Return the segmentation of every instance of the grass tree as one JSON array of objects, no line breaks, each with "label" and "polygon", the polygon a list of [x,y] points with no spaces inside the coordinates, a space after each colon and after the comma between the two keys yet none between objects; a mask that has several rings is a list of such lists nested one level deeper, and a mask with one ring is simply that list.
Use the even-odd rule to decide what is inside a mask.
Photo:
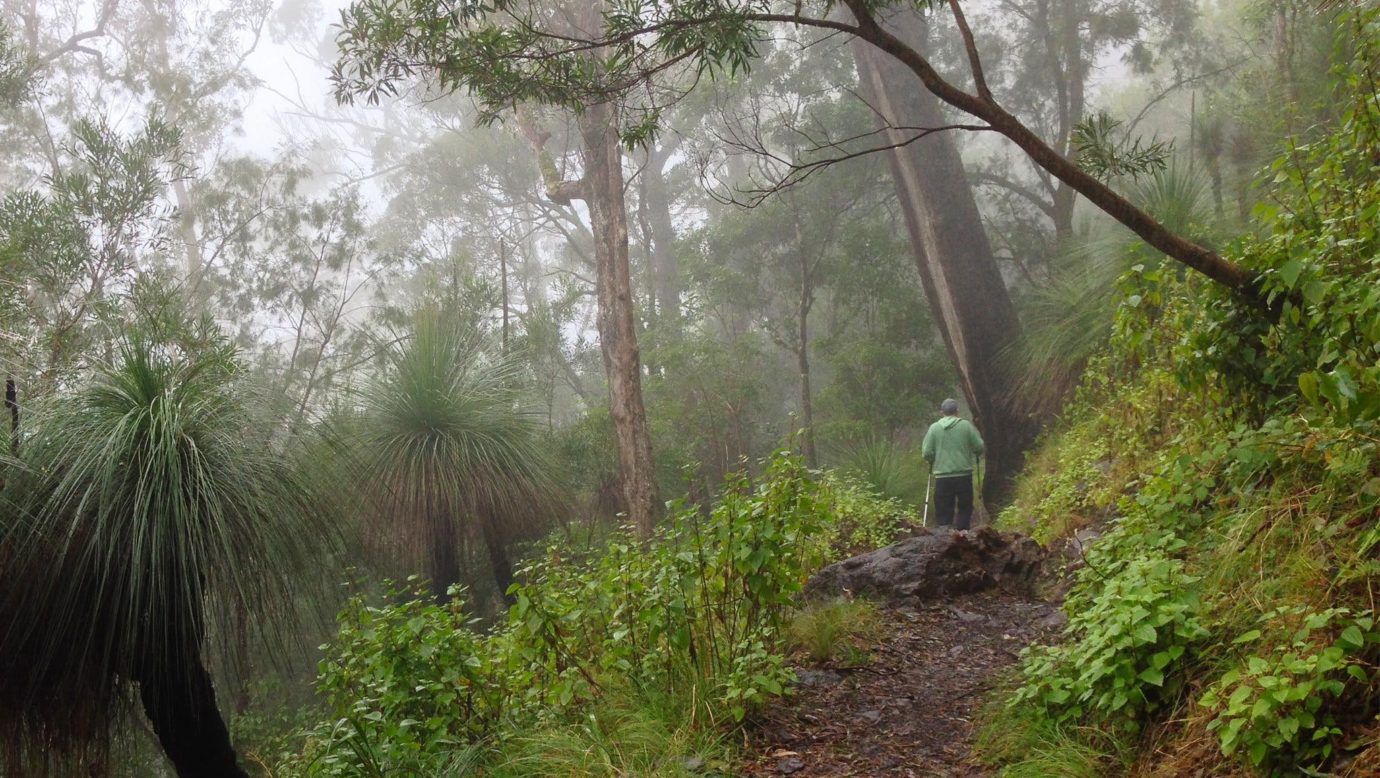
[{"label": "grass tree", "polygon": [[270,442],[247,399],[232,350],[221,343],[191,351],[133,336],[124,343],[116,362],[83,384],[66,389],[24,420],[17,460],[6,463],[0,542],[0,729],[0,760],[5,774],[71,774],[102,761],[112,732],[135,688],[154,731],[180,776],[243,776],[215,699],[207,656],[229,657],[236,610],[243,605],[270,625],[302,594],[294,582],[310,578],[299,574],[331,546],[331,525],[313,497],[312,480]]},{"label": "grass tree", "polygon": [[352,450],[351,458],[364,499],[370,545],[403,557],[403,563],[422,564],[437,599],[445,600],[448,588],[461,580],[462,564],[482,546],[499,593],[505,593],[513,578],[510,548],[515,540],[533,536],[544,526],[555,491],[551,468],[541,440],[542,416],[526,406],[520,389],[521,365],[509,357],[484,352],[481,341],[434,310],[417,314],[411,332],[384,348],[385,373],[365,391],[363,408],[341,437]]},{"label": "grass tree", "polygon": [[[1029,297],[1024,312],[1025,330],[1010,343],[1004,354],[1013,375],[1009,403],[1035,416],[1053,414],[1075,387],[1087,363],[1107,342],[1116,308],[1122,304],[1152,312],[1159,304],[1158,282],[1176,271],[1143,243],[1129,238],[1121,231],[1100,230],[1067,245],[1057,258],[1052,277]],[[1207,181],[1188,166],[1176,162],[1162,167],[1152,166],[1120,181],[1133,202],[1171,230],[1206,246],[1213,245],[1214,228]]]}]

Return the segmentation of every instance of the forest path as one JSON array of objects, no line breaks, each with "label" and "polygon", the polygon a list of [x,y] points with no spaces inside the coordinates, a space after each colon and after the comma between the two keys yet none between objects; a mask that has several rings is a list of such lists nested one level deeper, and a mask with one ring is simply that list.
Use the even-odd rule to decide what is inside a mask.
[{"label": "forest path", "polygon": [[858,776],[912,776],[930,778],[985,776],[993,773],[972,759],[973,719],[1002,671],[1016,662],[1021,649],[1033,642],[1046,640],[1062,626],[1062,615],[1053,604],[998,591],[990,591],[897,609],[882,609],[884,627],[865,666],[853,668],[796,666],[800,681],[793,696],[767,712],[750,737],[751,762],[741,772],[754,776],[794,775],[798,778]]}]

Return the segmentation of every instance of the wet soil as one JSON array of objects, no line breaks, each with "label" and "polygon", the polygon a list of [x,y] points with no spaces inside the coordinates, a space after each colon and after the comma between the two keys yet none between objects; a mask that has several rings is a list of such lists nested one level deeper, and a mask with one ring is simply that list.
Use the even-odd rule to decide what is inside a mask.
[{"label": "wet soil", "polygon": [[882,612],[885,628],[868,650],[870,657],[854,666],[798,664],[796,693],[762,715],[750,733],[750,761],[740,772],[752,776],[792,775],[801,778],[860,776],[910,776],[929,778],[963,778],[993,774],[973,758],[974,718],[1003,671],[1017,661],[1020,650],[1032,642],[1049,640],[1062,625],[1062,614],[1048,603],[994,591]]}]

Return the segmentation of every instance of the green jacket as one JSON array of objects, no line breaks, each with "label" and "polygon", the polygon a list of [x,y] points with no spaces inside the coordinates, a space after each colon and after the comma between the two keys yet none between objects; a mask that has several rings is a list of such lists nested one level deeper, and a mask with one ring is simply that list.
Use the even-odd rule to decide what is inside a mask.
[{"label": "green jacket", "polygon": [[936,477],[953,476],[972,473],[977,459],[984,452],[984,444],[975,427],[969,422],[957,416],[945,416],[930,426],[923,440],[922,453],[925,460],[931,464],[931,472]]}]

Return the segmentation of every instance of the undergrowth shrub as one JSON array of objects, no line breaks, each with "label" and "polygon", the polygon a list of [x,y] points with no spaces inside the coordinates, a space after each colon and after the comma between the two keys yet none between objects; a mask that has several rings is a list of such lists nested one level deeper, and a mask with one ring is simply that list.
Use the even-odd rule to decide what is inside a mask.
[{"label": "undergrowth shrub", "polygon": [[1192,656],[1191,649],[1209,633],[1202,622],[1202,603],[1193,587],[1197,579],[1185,573],[1182,561],[1171,556],[1183,549],[1184,542],[1172,533],[1162,534],[1152,542],[1119,543],[1125,534],[1112,533],[1094,546],[1066,607],[1071,616],[1061,645],[1032,647],[1024,653],[1023,674],[1028,681],[1014,692],[1010,705],[1032,708],[1058,726],[1108,725],[1134,733],[1148,714],[1175,700],[1183,684],[1183,669]]},{"label": "undergrowth shrub", "polygon": [[920,527],[921,519],[913,507],[876,489],[870,484],[847,472],[841,473],[832,471],[825,474],[822,481],[824,487],[820,495],[821,507],[827,517],[823,527],[824,536],[818,540],[826,545],[826,561],[830,562],[887,545],[908,531]]},{"label": "undergrowth shrub", "polygon": [[[714,742],[695,734],[733,725],[770,697],[785,693],[794,676],[785,661],[785,629],[795,597],[812,571],[861,543],[888,543],[904,526],[908,511],[844,477],[817,477],[791,456],[778,453],[755,482],[742,473],[729,476],[718,504],[707,513],[694,506],[674,504],[652,540],[644,545],[628,532],[615,533],[599,553],[573,558],[556,542],[521,571],[506,619],[486,635],[477,631],[459,596],[440,606],[414,592],[390,591],[379,606],[362,594],[352,598],[339,615],[340,631],[321,664],[318,686],[335,718],[312,729],[305,751],[284,772],[317,776],[439,774],[482,762],[498,775],[534,761],[581,763],[590,774],[674,774],[677,743]],[[664,742],[665,751],[645,746]]]},{"label": "undergrowth shrub", "polygon": [[485,739],[502,718],[506,700],[501,676],[495,673],[494,655],[465,612],[460,590],[452,588],[453,600],[439,606],[414,577],[406,588],[386,587],[382,598],[391,605],[370,606],[371,597],[361,592],[351,597],[338,615],[339,632],[319,667],[317,689],[337,718],[310,730],[302,762],[289,771],[323,776],[388,775],[441,775],[455,766],[461,752]]},{"label": "undergrowth shrub", "polygon": [[[1217,733],[1223,753],[1230,756],[1238,752],[1246,754],[1253,766],[1274,769],[1304,766],[1316,769],[1333,751],[1333,740],[1343,734],[1332,711],[1326,706],[1345,692],[1344,675],[1368,687],[1372,681],[1362,656],[1380,640],[1369,612],[1356,615],[1346,608],[1332,608],[1310,613],[1286,606],[1263,615],[1260,628],[1249,630],[1232,640],[1234,646],[1259,644],[1258,648],[1221,676],[1202,697],[1198,704],[1218,712],[1207,728]],[[1290,623],[1298,624],[1289,637],[1268,643],[1261,640],[1265,630],[1276,631]]]}]

